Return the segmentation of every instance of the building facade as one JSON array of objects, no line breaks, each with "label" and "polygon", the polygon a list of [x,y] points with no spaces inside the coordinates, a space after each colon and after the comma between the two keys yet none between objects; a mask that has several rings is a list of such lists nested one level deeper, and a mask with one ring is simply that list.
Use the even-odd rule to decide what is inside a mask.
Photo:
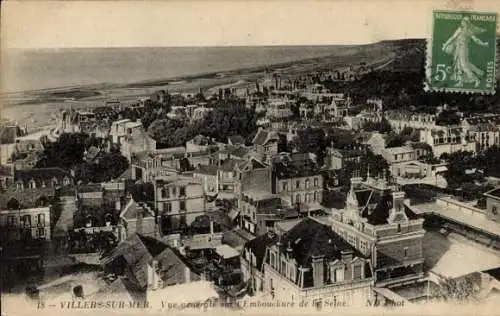
[{"label": "building facade", "polygon": [[364,184],[361,178],[352,178],[351,183],[351,188],[346,201],[346,208],[332,213],[332,229],[363,254],[370,256],[374,272],[375,281],[377,286],[387,286],[400,284],[407,282],[417,281],[423,277],[423,265],[424,261],[422,245],[424,233],[423,226],[423,219],[419,219],[405,207],[404,192],[400,192],[388,186],[385,180],[368,179]]}]

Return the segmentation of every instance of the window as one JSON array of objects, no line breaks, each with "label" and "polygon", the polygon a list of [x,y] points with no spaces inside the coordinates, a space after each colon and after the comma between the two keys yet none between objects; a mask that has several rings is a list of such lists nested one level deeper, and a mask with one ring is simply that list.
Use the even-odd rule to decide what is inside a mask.
[{"label": "window", "polygon": [[32,189],[36,188],[36,182],[33,180],[32,179],[29,183],[29,188],[33,188]]},{"label": "window", "polygon": [[359,279],[363,278],[362,277],[362,266],[360,265],[354,265],[353,270],[353,278],[354,280]]},{"label": "window", "polygon": [[186,211],[186,201],[180,201],[180,210],[182,211]]},{"label": "window", "polygon": [[164,213],[171,213],[172,211],[172,207],[171,203],[167,202],[168,203],[163,203],[163,207]]},{"label": "window", "polygon": [[283,182],[282,185],[282,191],[285,192],[286,192],[288,188],[287,187],[287,182]]},{"label": "window", "polygon": [[344,281],[344,269],[342,268],[338,268],[336,269],[335,270],[335,282],[340,282]]},{"label": "window", "polygon": [[297,180],[296,183],[296,189],[299,189],[300,187],[300,180]]},{"label": "window", "polygon": [[314,187],[318,187],[319,185],[319,179],[318,178],[314,178]]},{"label": "window", "polygon": [[309,189],[310,187],[310,180],[308,179],[306,179],[305,182],[306,189]]},{"label": "window", "polygon": [[31,226],[31,219],[30,215],[24,215],[21,220],[22,222],[22,226],[26,228],[30,228]]},{"label": "window", "polygon": [[17,189],[19,190],[23,189],[23,185],[22,182],[18,182],[16,185]]},{"label": "window", "polygon": [[38,225],[41,226],[45,226],[45,214],[41,213],[40,215],[39,213],[37,217],[38,221]]},{"label": "window", "polygon": [[314,192],[313,195],[313,200],[316,201],[318,200],[318,196],[317,192]]},{"label": "window", "polygon": [[280,271],[282,275],[286,275],[286,264],[285,260],[282,260],[281,263],[281,271]]},{"label": "window", "polygon": [[16,217],[14,216],[8,216],[7,221],[8,219],[8,226],[15,226],[16,221]]},{"label": "window", "polygon": [[296,203],[300,203],[301,202],[301,198],[300,194],[297,194],[296,197]]},{"label": "window", "polygon": [[408,256],[408,247],[405,247],[404,250],[404,257],[407,258]]},{"label": "window", "polygon": [[493,215],[497,215],[498,213],[497,208],[494,204],[492,207],[492,211],[491,209]]},{"label": "window", "polygon": [[161,189],[161,197],[164,198],[170,198],[170,192],[168,187],[165,187]]},{"label": "window", "polygon": [[179,195],[182,197],[186,196],[186,188],[184,187],[180,187],[179,190]]},{"label": "window", "polygon": [[177,192],[176,187],[172,187],[171,190],[172,195],[175,196],[176,196]]},{"label": "window", "polygon": [[37,235],[38,233],[38,238],[43,239],[45,239],[45,229],[43,228],[38,228]]},{"label": "window", "polygon": [[401,231],[401,224],[397,224],[397,232],[400,233]]}]

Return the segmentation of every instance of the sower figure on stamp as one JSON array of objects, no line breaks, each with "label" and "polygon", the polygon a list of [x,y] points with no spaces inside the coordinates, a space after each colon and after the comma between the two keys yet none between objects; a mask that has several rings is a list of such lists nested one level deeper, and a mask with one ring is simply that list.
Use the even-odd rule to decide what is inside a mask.
[{"label": "sower figure on stamp", "polygon": [[484,76],[484,71],[475,66],[469,59],[469,39],[473,40],[476,44],[486,47],[488,46],[488,42],[484,42],[475,36],[485,31],[485,30],[472,24],[468,17],[464,17],[461,22],[461,24],[450,38],[443,44],[442,49],[446,54],[453,55],[453,78],[456,82],[456,87],[463,87],[464,83],[474,83],[475,87],[478,87],[480,83],[480,78]]}]

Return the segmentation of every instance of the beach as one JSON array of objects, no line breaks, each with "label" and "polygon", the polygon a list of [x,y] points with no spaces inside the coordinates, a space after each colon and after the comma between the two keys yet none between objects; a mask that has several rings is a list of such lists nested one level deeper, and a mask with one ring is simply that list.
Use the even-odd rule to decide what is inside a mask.
[{"label": "beach", "polygon": [[288,78],[302,75],[314,70],[332,70],[353,63],[365,62],[369,65],[377,66],[389,64],[392,59],[392,46],[379,43],[370,45],[337,47],[333,45],[329,50],[322,47],[317,54],[307,54],[295,60],[255,66],[236,68],[229,70],[214,71],[159,79],[143,80],[124,83],[105,83],[68,86],[3,93],[2,98],[3,109],[2,117],[9,118],[19,122],[27,123],[30,128],[38,128],[52,125],[55,121],[55,115],[63,109],[86,109],[104,105],[106,101],[117,100],[125,104],[149,97],[157,90],[167,90],[171,93],[197,93],[201,90],[207,95],[216,94],[219,88],[238,88],[255,87],[256,80],[263,77],[265,71],[275,71]]}]

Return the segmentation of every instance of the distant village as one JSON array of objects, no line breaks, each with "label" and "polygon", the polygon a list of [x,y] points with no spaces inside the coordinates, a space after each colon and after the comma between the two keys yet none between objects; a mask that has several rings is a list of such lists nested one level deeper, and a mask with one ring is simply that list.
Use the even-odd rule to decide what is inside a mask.
[{"label": "distant village", "polygon": [[259,80],[243,87],[218,89],[218,93],[207,95],[203,92],[179,94],[160,89],[148,98],[125,104],[116,99],[87,109],[67,108],[58,113],[56,127],[36,132],[19,122],[2,120],[0,132],[0,204],[2,289],[6,293],[21,293],[36,301],[47,299],[171,300],[176,302],[306,300],[319,309],[333,301],[340,306],[397,306],[424,303],[433,300],[487,300],[499,289],[500,245],[500,114],[470,115],[444,103],[431,114],[408,109],[385,109],[383,99],[376,97],[360,100],[331,88],[325,81],[348,83],[371,71],[363,66],[359,69],[291,77],[267,70]]}]

